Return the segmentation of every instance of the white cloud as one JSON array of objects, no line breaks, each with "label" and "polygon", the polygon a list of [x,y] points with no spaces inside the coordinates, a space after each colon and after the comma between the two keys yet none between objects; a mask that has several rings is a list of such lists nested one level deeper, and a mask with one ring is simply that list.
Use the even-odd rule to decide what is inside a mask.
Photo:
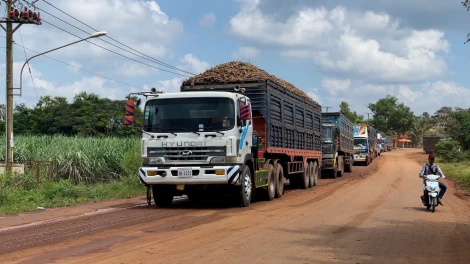
[{"label": "white cloud", "polygon": [[184,70],[185,70],[194,74],[198,74],[206,70],[210,67],[209,63],[200,60],[195,56],[192,54],[186,54],[181,60],[183,63],[183,65],[177,67]]},{"label": "white cloud", "polygon": [[[97,1],[79,0],[70,1],[50,0],[52,4],[100,31],[106,31],[109,36],[144,54],[162,59],[169,55],[168,45],[184,33],[183,24],[178,20],[170,17],[162,11],[156,1],[110,0]],[[40,26],[26,26],[21,28],[25,46],[37,51],[49,50],[78,39],[46,23]],[[83,42],[54,52],[54,56],[76,60],[104,58],[120,59],[120,57],[93,45]],[[130,50],[106,37],[89,41],[131,57],[138,57],[103,42],[105,40],[124,49]],[[87,34],[71,28],[64,24],[60,24],[50,19],[46,21],[85,38]],[[80,28],[91,33],[95,31],[75,21],[71,20],[70,22]],[[68,21],[70,18],[60,13],[54,13],[58,17]],[[45,5],[38,3],[41,7]]]},{"label": "white cloud", "polygon": [[375,85],[363,83],[359,81],[342,80],[334,79],[324,79],[320,88],[311,89],[307,93],[313,98],[318,101],[324,106],[334,107],[330,111],[339,110],[339,105],[341,101],[347,101],[350,105],[351,109],[356,110],[361,115],[371,111],[367,108],[369,103],[374,103],[381,98],[383,98],[387,95],[391,95],[397,97],[399,101],[410,107],[417,115],[427,111],[432,114],[440,108],[445,106],[469,108],[468,99],[470,96],[470,89],[454,82],[444,81],[427,82],[415,85],[397,85],[389,84]]},{"label": "white cloud", "polygon": [[[197,57],[191,54],[187,54],[180,60],[184,63],[182,65],[176,66],[180,69],[188,71],[193,73],[198,74],[210,68],[210,64],[204,61],[199,60]],[[158,90],[166,93],[179,92],[182,82],[188,78],[184,77],[176,77],[166,80],[162,80],[155,82],[151,85],[145,85],[143,89],[149,89],[154,87]]]},{"label": "white cloud", "polygon": [[327,90],[330,95],[335,96],[339,93],[345,92],[346,91],[350,88],[351,82],[350,80],[327,79],[326,79],[325,78],[322,82],[322,88]]},{"label": "white cloud", "polygon": [[299,9],[285,20],[276,20],[274,16],[264,14],[259,6],[261,0],[254,1],[246,0],[242,2],[240,10],[230,21],[230,27],[232,34],[242,39],[258,45],[278,48],[282,57],[288,59],[296,58],[309,59],[320,69],[325,73],[340,75],[345,78],[363,80],[378,83],[382,82],[402,84],[423,82],[430,78],[442,76],[448,69],[442,54],[449,52],[449,43],[444,38],[444,33],[437,30],[416,30],[400,27],[399,23],[388,14],[369,11],[361,12],[351,11],[342,6],[337,6],[329,10],[324,7],[305,7]]},{"label": "white cloud", "polygon": [[199,25],[204,28],[210,28],[215,25],[217,19],[216,18],[215,14],[214,14],[211,12],[203,15],[199,21]]},{"label": "white cloud", "polygon": [[259,54],[259,50],[257,48],[246,46],[242,46],[232,53],[233,58],[237,60],[246,60],[253,59],[257,58]]}]

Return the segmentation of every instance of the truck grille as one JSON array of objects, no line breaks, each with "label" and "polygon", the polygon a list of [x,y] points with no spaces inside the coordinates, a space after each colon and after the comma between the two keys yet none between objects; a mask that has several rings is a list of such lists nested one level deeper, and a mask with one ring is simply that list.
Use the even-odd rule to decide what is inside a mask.
[{"label": "truck grille", "polygon": [[333,152],[333,144],[325,144],[323,145],[322,146],[322,153],[325,154],[332,154]]},{"label": "truck grille", "polygon": [[168,148],[164,147],[160,148],[154,147],[147,147],[147,157],[163,157],[167,161],[207,161],[208,157],[215,156],[226,156],[226,147],[225,146],[221,147],[178,147]]}]

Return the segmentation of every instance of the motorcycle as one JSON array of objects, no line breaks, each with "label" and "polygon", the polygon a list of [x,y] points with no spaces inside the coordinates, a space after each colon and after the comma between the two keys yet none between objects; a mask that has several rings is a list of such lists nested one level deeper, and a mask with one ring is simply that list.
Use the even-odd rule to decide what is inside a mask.
[{"label": "motorcycle", "polygon": [[435,212],[435,207],[438,206],[438,195],[440,190],[439,185],[438,179],[440,178],[439,175],[435,175],[429,174],[431,175],[425,175],[424,177],[425,181],[423,186],[424,194],[421,198],[424,206],[426,206],[429,211],[430,208],[432,212]]}]

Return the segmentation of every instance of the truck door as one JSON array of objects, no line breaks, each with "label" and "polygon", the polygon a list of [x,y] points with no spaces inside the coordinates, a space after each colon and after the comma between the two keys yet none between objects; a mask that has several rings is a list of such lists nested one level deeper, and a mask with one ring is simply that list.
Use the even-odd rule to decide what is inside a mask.
[{"label": "truck door", "polygon": [[[238,100],[238,105],[237,126],[239,127],[240,137],[239,136],[238,156],[239,158],[244,157],[252,158],[251,152],[252,144],[253,129],[252,116],[251,104],[250,100],[245,97],[243,97]],[[242,160],[243,163],[246,160]]]}]

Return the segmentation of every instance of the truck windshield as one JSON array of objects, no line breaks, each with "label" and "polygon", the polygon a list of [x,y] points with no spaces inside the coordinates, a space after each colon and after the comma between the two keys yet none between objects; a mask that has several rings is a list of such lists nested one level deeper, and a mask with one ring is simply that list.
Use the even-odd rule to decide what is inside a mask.
[{"label": "truck windshield", "polygon": [[365,148],[367,145],[367,138],[354,138],[354,147],[359,148]]},{"label": "truck windshield", "polygon": [[234,101],[229,98],[223,98],[207,97],[205,98],[173,98],[157,99],[149,101],[145,104],[143,129],[148,132],[186,132],[195,131],[193,132],[230,130],[234,127],[235,119],[235,108]]},{"label": "truck windshield", "polygon": [[321,135],[322,143],[333,143],[332,127],[330,126],[322,126],[322,127]]}]

